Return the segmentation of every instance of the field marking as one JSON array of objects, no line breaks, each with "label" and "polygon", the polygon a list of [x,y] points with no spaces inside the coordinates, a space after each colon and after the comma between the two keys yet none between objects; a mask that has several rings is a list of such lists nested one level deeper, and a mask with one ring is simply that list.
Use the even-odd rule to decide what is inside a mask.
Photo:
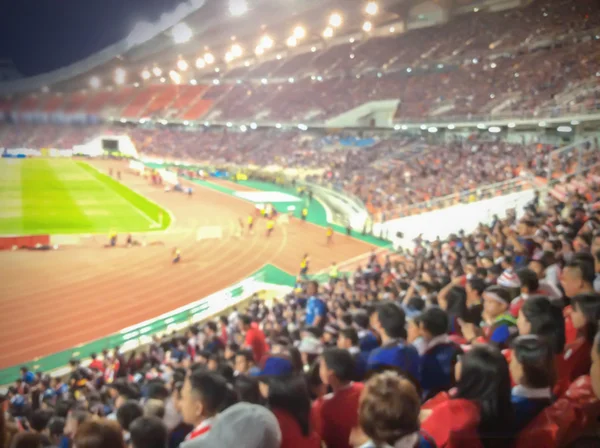
[{"label": "field marking", "polygon": [[[158,222],[153,219],[129,201],[113,190],[108,187],[105,183],[95,178],[89,173],[82,168],[79,164],[75,163],[73,164],[89,178],[92,179],[101,185],[104,190],[110,192],[112,196],[118,197],[120,203],[126,204],[138,214],[145,219],[150,223],[150,229],[162,228],[162,222]],[[102,175],[107,175],[96,168],[89,164],[86,164]],[[128,187],[124,185],[127,189]],[[142,194],[141,196],[145,198]],[[74,202],[78,202],[77,200]]]}]

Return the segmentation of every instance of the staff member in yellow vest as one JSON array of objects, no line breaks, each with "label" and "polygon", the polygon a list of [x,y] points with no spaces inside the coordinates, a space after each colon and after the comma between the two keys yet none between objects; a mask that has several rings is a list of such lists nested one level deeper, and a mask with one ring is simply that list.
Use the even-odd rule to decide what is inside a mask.
[{"label": "staff member in yellow vest", "polygon": [[339,273],[337,265],[334,261],[331,265],[329,273],[330,281],[333,284],[337,283],[337,282],[339,278]]},{"label": "staff member in yellow vest", "polygon": [[110,234],[109,239],[109,243],[111,247],[115,247],[117,242],[117,232],[115,231],[111,231]]},{"label": "staff member in yellow vest", "polygon": [[248,227],[248,232],[251,236],[253,233],[254,217],[251,215],[249,215],[247,219]]},{"label": "staff member in yellow vest", "polygon": [[309,255],[307,252],[302,259],[300,265],[300,276],[305,277],[307,276],[309,267]]},{"label": "staff member in yellow vest", "polygon": [[333,230],[331,226],[328,226],[327,230],[326,231],[326,235],[327,239],[326,240],[326,244],[329,245],[333,243]]},{"label": "staff member in yellow vest", "polygon": [[181,258],[181,252],[179,248],[174,248],[173,251],[173,261],[172,259],[173,264],[176,264],[180,262]]},{"label": "staff member in yellow vest", "polygon": [[308,209],[305,207],[304,207],[301,212],[301,219],[304,221],[306,221],[308,213]]},{"label": "staff member in yellow vest", "polygon": [[269,237],[273,231],[275,223],[273,219],[271,218],[269,218],[266,223],[266,236]]}]

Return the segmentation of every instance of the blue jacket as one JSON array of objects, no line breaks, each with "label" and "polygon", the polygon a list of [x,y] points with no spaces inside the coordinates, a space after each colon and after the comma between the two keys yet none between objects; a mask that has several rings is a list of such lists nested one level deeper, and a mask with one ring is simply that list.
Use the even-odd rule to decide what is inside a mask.
[{"label": "blue jacket", "polygon": [[[528,390],[519,386],[515,386],[511,395],[511,399],[513,406],[516,427],[516,431],[520,431],[530,423],[541,411],[552,403],[553,399],[549,390],[547,396],[533,396],[519,391]],[[533,391],[537,391],[537,389],[533,389]]]},{"label": "blue jacket", "polygon": [[419,355],[415,347],[402,340],[398,340],[374,350],[373,350],[369,356],[367,364],[367,371],[374,370],[385,366],[397,368],[413,377],[416,381],[420,381],[419,374]]},{"label": "blue jacket", "polygon": [[420,359],[419,376],[424,398],[428,398],[439,392],[449,390],[452,386],[454,362],[456,355],[461,352],[460,347],[449,341],[436,344],[427,349]]}]

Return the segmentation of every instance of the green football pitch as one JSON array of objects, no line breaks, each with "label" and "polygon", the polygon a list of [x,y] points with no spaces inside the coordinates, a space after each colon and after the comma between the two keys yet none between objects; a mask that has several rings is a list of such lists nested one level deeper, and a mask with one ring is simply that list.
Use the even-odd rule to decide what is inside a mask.
[{"label": "green football pitch", "polygon": [[79,233],[134,232],[156,231],[167,228],[170,223],[170,216],[164,209],[123,185],[109,176],[98,171],[86,163],[67,159],[7,159],[0,159],[0,235],[74,234]]}]

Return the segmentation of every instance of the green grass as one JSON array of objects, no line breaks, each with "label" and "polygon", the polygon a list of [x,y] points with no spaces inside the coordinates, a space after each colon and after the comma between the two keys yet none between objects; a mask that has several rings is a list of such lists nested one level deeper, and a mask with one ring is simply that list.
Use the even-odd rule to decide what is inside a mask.
[{"label": "green grass", "polygon": [[66,159],[0,159],[0,235],[70,234],[83,233],[105,233],[113,230],[119,232],[139,232],[160,230],[168,227],[171,219],[168,213],[156,204],[85,163]]}]

